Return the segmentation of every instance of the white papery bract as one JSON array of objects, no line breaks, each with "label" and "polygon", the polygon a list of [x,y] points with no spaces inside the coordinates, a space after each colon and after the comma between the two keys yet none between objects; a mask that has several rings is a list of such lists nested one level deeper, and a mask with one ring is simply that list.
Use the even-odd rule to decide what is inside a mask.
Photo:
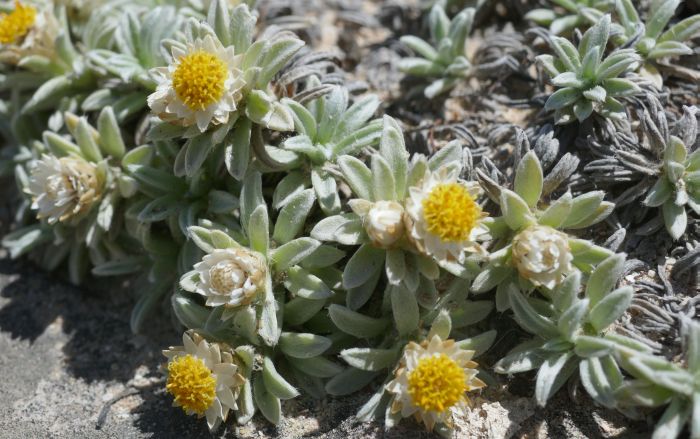
[{"label": "white papery bract", "polygon": [[400,203],[393,201],[379,201],[372,203],[365,200],[356,199],[350,201],[350,206],[356,214],[362,218],[363,224],[366,231],[373,244],[377,247],[384,248],[389,248],[398,242],[404,235],[405,228],[404,221],[404,208]]}]

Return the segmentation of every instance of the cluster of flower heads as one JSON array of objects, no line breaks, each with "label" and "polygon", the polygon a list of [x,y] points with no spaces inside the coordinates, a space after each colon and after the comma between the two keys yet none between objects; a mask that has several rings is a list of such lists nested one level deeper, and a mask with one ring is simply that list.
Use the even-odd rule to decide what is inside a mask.
[{"label": "cluster of flower heads", "polygon": [[[16,216],[22,226],[2,240],[14,257],[31,253],[50,270],[66,264],[72,281],[81,282],[89,272],[96,276],[133,275],[140,295],[130,320],[135,332],[165,299],[184,328],[183,345],[166,350],[166,390],[186,413],[204,417],[212,430],[232,414],[242,424],[259,412],[273,424],[281,420],[281,401],[300,395],[344,395],[369,387],[376,390],[357,415],[362,419],[382,418],[388,428],[411,416],[431,430],[449,433],[454,417],[495,378],[475,360],[495,342],[497,331],[480,325],[495,308],[532,336],[491,367],[497,373],[510,374],[538,369],[535,396],[542,406],[575,373],[596,402],[620,410],[668,404],[659,435],[678,433],[686,419],[698,436],[700,341],[698,323],[687,321],[687,368],[670,362],[613,329],[632,301],[633,288],[617,285],[624,271],[625,256],[572,233],[604,221],[616,208],[603,191],[571,193],[523,138],[511,182],[502,182],[485,166],[475,168],[470,150],[454,140],[430,156],[408,152],[400,123],[390,116],[374,118],[381,103],[376,96],[352,97],[348,90],[306,70],[289,88],[276,83],[305,52],[304,42],[290,31],[256,31],[256,13],[246,2],[182,2],[107,0],[100,2],[14,2],[0,17],[0,54],[6,123],[2,132],[16,144],[15,177],[26,197]],[[640,55],[630,48],[639,36],[616,33],[626,46],[603,58],[610,34],[610,16],[602,16],[582,37],[578,48],[564,38],[546,35],[557,57],[541,55],[540,62],[558,88],[544,106],[561,122],[585,121],[594,112],[617,119],[625,116],[624,98],[641,90],[633,80],[619,76],[657,58],[653,48]],[[401,65],[408,73],[439,77],[425,92],[431,97],[448,90],[471,73],[465,46],[475,13],[467,9],[451,20],[438,4],[428,15],[435,47],[413,36],[401,40],[426,59],[410,58]],[[685,232],[685,205],[698,215],[700,158],[694,134],[665,137],[664,166],[644,203],[661,207],[674,240]],[[696,19],[660,38],[657,48],[675,37],[687,39],[698,26]],[[617,3],[630,25],[638,19],[628,1]],[[585,21],[585,9],[564,24],[558,17],[557,31]],[[649,26],[647,40],[660,34]]]}]

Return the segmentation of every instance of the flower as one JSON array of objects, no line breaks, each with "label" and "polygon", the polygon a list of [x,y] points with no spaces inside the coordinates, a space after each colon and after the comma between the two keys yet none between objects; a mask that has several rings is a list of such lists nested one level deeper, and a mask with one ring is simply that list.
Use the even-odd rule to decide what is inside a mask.
[{"label": "flower", "polygon": [[246,379],[238,372],[239,366],[232,350],[227,345],[211,343],[192,331],[183,333],[183,346],[171,347],[162,353],[168,358],[166,391],[174,397],[173,406],[180,407],[189,415],[195,414],[199,417],[205,416],[210,430],[215,429],[221,420],[225,421],[230,410],[237,409],[236,400],[240,390]]},{"label": "flower", "polygon": [[395,373],[394,379],[386,385],[386,390],[395,395],[390,409],[392,413],[400,413],[402,417],[414,416],[425,424],[430,432],[437,422],[451,424],[451,409],[460,407],[467,403],[466,392],[486,387],[484,383],[476,377],[478,365],[471,360],[474,351],[460,349],[454,340],[442,340],[437,334],[420,344],[413,342],[409,343],[404,350],[403,356]]},{"label": "flower", "polygon": [[265,263],[261,256],[250,250],[240,247],[241,248],[216,249],[204,256],[201,262],[194,265],[194,273],[198,274],[199,281],[193,290],[187,282],[181,281],[181,285],[184,289],[206,296],[206,305],[214,307],[218,306],[237,307],[249,304],[258,296],[258,292],[262,291],[266,273]]},{"label": "flower", "polygon": [[25,57],[31,55],[40,55],[52,59],[55,53],[54,44],[59,32],[59,23],[49,8],[39,11],[32,5],[23,5],[20,1],[16,0],[14,10],[8,14],[0,14],[0,62],[15,65]]},{"label": "flower", "polygon": [[461,262],[464,260],[464,252],[485,254],[485,250],[475,241],[480,238],[484,238],[488,232],[481,220],[485,215],[475,199],[482,193],[478,183],[459,181],[456,170],[443,169],[429,174],[415,187],[409,188],[409,198],[406,203],[406,227],[410,232],[410,236],[419,250],[440,260],[456,259]]},{"label": "flower", "polygon": [[38,210],[37,217],[41,219],[46,219],[49,224],[65,221],[88,212],[95,203],[101,198],[103,182],[96,165],[76,156],[57,158],[51,155],[43,155],[41,160],[37,161],[31,171],[28,190],[33,199],[32,208]]},{"label": "flower", "polygon": [[530,281],[536,286],[543,286],[550,289],[561,283],[567,274],[573,270],[572,263],[573,258],[568,243],[567,235],[548,226],[534,225],[522,231],[513,239],[512,252],[513,263],[522,277]]},{"label": "flower", "polygon": [[236,56],[233,46],[225,47],[211,35],[190,43],[184,48],[174,45],[172,51],[173,62],[167,67],[156,68],[151,71],[158,83],[156,91],[147,97],[148,104],[152,111],[163,120],[187,126],[196,125],[203,133],[211,123],[218,124],[228,123],[230,113],[237,110],[237,105],[243,97],[242,89],[245,85],[242,72],[239,68],[241,56]]},{"label": "flower", "polygon": [[365,200],[356,199],[349,202],[350,206],[356,214],[362,218],[364,227],[372,242],[376,247],[385,248],[389,248],[395,244],[404,234],[405,228],[403,216],[404,216],[404,209],[402,205],[394,201],[379,201],[372,203]]}]

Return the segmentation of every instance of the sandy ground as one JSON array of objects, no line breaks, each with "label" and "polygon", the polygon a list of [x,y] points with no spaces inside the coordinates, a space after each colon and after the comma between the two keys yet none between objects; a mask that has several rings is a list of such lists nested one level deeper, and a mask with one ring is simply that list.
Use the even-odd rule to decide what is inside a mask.
[{"label": "sandy ground", "polygon": [[[432,438],[409,421],[387,434],[380,425],[359,423],[352,415],[368,394],[318,401],[307,398],[285,402],[284,409],[287,417],[277,429],[257,417],[252,424],[240,427],[228,425],[210,436],[204,422],[185,416],[177,409],[170,406],[170,398],[163,392],[162,377],[158,370],[161,347],[177,342],[176,332],[165,318],[155,318],[146,334],[134,336],[130,333],[128,318],[129,300],[111,295],[91,293],[68,285],[22,261],[10,261],[0,254],[0,396],[0,438],[205,438],[216,437],[269,438]],[[501,397],[500,402],[488,402],[489,393],[465,416],[457,420],[456,436],[460,438],[643,438],[648,436],[646,424],[631,423],[615,413],[596,409],[587,399],[572,401],[567,392],[561,392],[546,409],[537,408],[528,396],[529,389],[523,389],[523,396]]]}]

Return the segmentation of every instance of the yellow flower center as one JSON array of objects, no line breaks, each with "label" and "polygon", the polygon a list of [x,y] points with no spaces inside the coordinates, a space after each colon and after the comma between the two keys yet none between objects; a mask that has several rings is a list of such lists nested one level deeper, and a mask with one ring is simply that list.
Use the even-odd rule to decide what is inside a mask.
[{"label": "yellow flower center", "polygon": [[423,211],[428,231],[438,236],[442,241],[457,242],[467,240],[471,231],[476,225],[481,215],[481,209],[464,185],[454,182],[439,184],[432,190],[427,198],[423,200]]},{"label": "yellow flower center", "polygon": [[5,44],[13,43],[26,35],[34,24],[36,17],[36,9],[31,6],[24,6],[19,1],[15,1],[15,9],[10,14],[0,13],[0,43]]},{"label": "yellow flower center", "polygon": [[173,359],[168,365],[168,377],[166,385],[166,390],[175,397],[175,401],[186,411],[194,412],[200,415],[204,413],[213,403],[216,396],[216,380],[211,371],[204,363],[201,359],[188,354],[184,356]]},{"label": "yellow flower center", "polygon": [[469,390],[464,371],[453,359],[444,354],[424,358],[419,361],[417,367],[408,375],[408,392],[411,397],[413,404],[426,411],[441,413],[453,406],[464,399],[464,393]]},{"label": "yellow flower center", "polygon": [[228,72],[226,63],[216,55],[205,51],[199,50],[182,57],[178,60],[179,64],[173,74],[173,86],[179,98],[193,111],[202,111],[208,106],[217,101],[223,96],[225,89],[225,83]]}]

